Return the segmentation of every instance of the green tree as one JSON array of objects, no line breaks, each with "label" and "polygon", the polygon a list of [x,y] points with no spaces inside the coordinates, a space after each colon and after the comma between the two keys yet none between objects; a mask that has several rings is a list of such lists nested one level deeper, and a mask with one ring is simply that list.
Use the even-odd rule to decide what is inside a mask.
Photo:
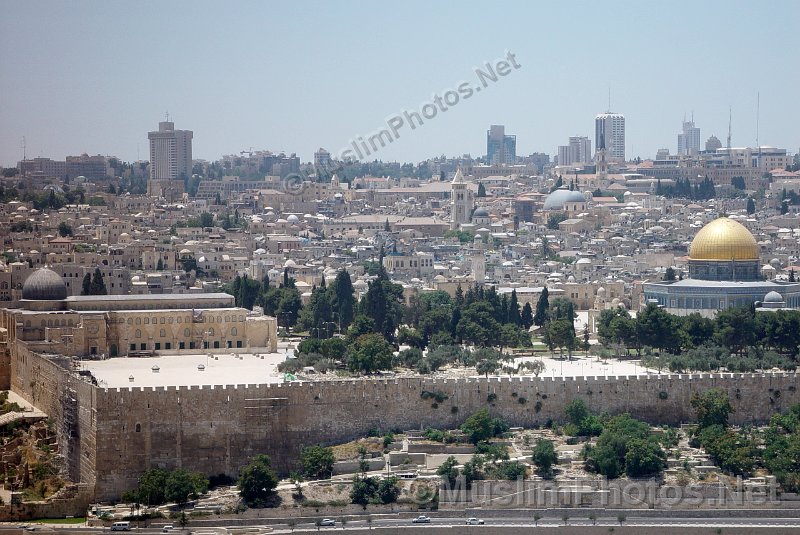
[{"label": "green tree", "polygon": [[747,214],[751,215],[755,213],[756,209],[755,203],[752,197],[748,197],[747,202],[746,208]]},{"label": "green tree", "polygon": [[435,473],[448,481],[450,487],[454,486],[460,473],[458,467],[457,469],[458,462],[455,457],[449,456],[439,467]]},{"label": "green tree", "polygon": [[71,236],[73,235],[73,231],[72,227],[65,222],[62,221],[58,226],[58,232],[61,237]]},{"label": "green tree", "polygon": [[334,297],[332,303],[340,329],[343,330],[347,329],[352,322],[355,316],[356,302],[354,295],[354,289],[349,274],[344,270],[340,270],[337,274],[336,278],[332,286]]},{"label": "green tree", "polygon": [[476,301],[466,306],[462,312],[461,316],[456,329],[458,337],[464,341],[478,346],[485,347],[496,345],[499,340],[499,336],[500,332],[499,325],[494,316],[495,312],[492,306],[486,301]]},{"label": "green tree", "polygon": [[368,374],[376,371],[390,369],[392,365],[393,347],[383,336],[376,334],[367,334],[358,337],[348,351],[346,355],[348,366],[350,370]]},{"label": "green tree", "polygon": [[87,272],[84,276],[82,282],[82,288],[81,295],[91,295],[91,286],[92,278],[91,274]]},{"label": "green tree", "polygon": [[636,332],[641,344],[650,346],[659,349],[664,349],[676,353],[680,351],[681,343],[680,331],[677,327],[677,322],[675,317],[653,303],[649,303],[637,316],[636,321]]},{"label": "green tree", "polygon": [[673,267],[671,266],[666,269],[663,279],[665,281],[671,282],[676,280],[676,273]]},{"label": "green tree", "polygon": [[250,463],[241,470],[238,485],[241,496],[245,502],[252,506],[261,507],[265,505],[273,494],[278,484],[278,479],[271,467],[271,460],[267,455],[259,454],[252,458]]},{"label": "green tree", "polygon": [[139,483],[135,493],[137,497],[137,501],[148,506],[153,505],[159,505],[165,503],[165,488],[169,472],[160,468],[155,468],[145,471],[139,478]]},{"label": "green tree", "polygon": [[316,445],[303,448],[300,453],[300,461],[304,476],[310,479],[326,479],[331,477],[335,460],[332,448]]},{"label": "green tree", "polygon": [[537,302],[535,315],[533,317],[533,323],[538,326],[542,326],[548,321],[549,303],[549,292],[546,286],[543,289]]},{"label": "green tree", "polygon": [[93,275],[90,286],[90,295],[107,295],[107,291],[103,276],[99,268],[96,268]]},{"label": "green tree", "polygon": [[159,258],[156,266],[156,270],[158,271],[162,271],[164,270],[164,266],[163,259],[161,258]]},{"label": "green tree", "polygon": [[187,502],[190,497],[194,498],[208,490],[209,481],[202,474],[190,472],[184,469],[177,469],[170,472],[166,479],[164,489],[164,493],[166,500],[177,503],[181,507]]},{"label": "green tree", "polygon": [[281,295],[276,312],[278,320],[282,322],[284,326],[289,327],[294,326],[297,321],[302,304],[301,297],[299,291],[293,288],[284,288],[281,288]]},{"label": "green tree", "polygon": [[521,318],[521,324],[526,330],[530,328],[534,323],[534,317],[533,313],[532,308],[529,302],[526,302],[522,309]]},{"label": "green tree", "polygon": [[563,357],[563,349],[568,349],[570,356],[572,351],[577,347],[577,340],[575,335],[573,322],[565,319],[556,319],[548,323],[546,327],[549,342],[555,347],[559,348],[562,359]]},{"label": "green tree", "polygon": [[726,427],[728,422],[728,417],[734,410],[729,400],[727,393],[720,389],[714,388],[702,393],[695,392],[690,399],[690,404],[695,412],[700,429],[715,425]]},{"label": "green tree", "polygon": [[463,433],[469,437],[470,442],[476,444],[503,433],[508,430],[507,424],[501,420],[491,418],[487,409],[483,407],[471,415],[467,418],[460,428]]},{"label": "green tree", "polygon": [[481,198],[486,197],[486,191],[485,187],[483,183],[479,183],[479,184],[476,197]]},{"label": "green tree", "polygon": [[730,308],[719,312],[716,317],[715,324],[714,340],[718,343],[727,347],[733,352],[743,355],[747,347],[751,346],[755,343],[756,335],[756,324],[754,311],[745,307],[740,308]]},{"label": "green tree", "polygon": [[640,477],[660,473],[666,467],[666,454],[658,443],[654,440],[650,438],[647,439],[635,438],[628,442],[625,455],[625,472],[630,477]]},{"label": "green tree", "polygon": [[552,468],[558,461],[558,456],[552,441],[545,439],[538,439],[533,449],[532,458],[533,463],[535,464],[540,475],[544,477],[550,477],[552,473]]}]

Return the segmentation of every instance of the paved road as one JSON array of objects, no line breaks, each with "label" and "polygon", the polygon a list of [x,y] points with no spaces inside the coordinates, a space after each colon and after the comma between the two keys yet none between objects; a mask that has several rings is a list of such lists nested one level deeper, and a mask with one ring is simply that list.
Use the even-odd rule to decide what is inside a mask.
[{"label": "paved road", "polygon": [[[625,526],[700,527],[788,527],[800,529],[800,518],[742,518],[720,517],[696,518],[672,518],[632,517],[628,516],[624,522]],[[371,523],[372,528],[387,527],[464,526],[466,520],[462,517],[431,516],[431,524],[415,524],[408,518],[388,518],[373,519]],[[89,528],[74,526],[41,525],[35,530],[63,535],[74,533],[86,535],[92,533],[110,533],[109,528]],[[534,526],[533,519],[524,519],[516,517],[484,519],[486,525],[495,526]],[[220,520],[219,527],[190,525],[186,528],[196,535],[224,535],[228,533],[224,527],[224,520]],[[343,528],[338,516],[335,527],[321,527],[320,531],[365,528],[371,524],[365,519],[347,520]],[[568,522],[569,526],[592,526],[593,522],[585,515],[570,515]],[[601,516],[596,519],[596,526],[618,526],[619,522],[616,515],[611,516]],[[538,526],[564,526],[563,518],[547,518],[538,520]],[[159,527],[133,529],[131,533],[137,533],[143,535],[154,535],[162,533]],[[290,532],[290,527],[286,522],[268,525],[277,533]],[[297,530],[316,530],[316,526],[310,522],[298,522],[293,528]],[[235,526],[239,528],[253,528],[263,524],[263,520],[254,519],[250,526]],[[174,530],[172,535],[181,535],[181,530]],[[11,526],[0,526],[1,531]],[[478,525],[474,529],[481,529]]]}]

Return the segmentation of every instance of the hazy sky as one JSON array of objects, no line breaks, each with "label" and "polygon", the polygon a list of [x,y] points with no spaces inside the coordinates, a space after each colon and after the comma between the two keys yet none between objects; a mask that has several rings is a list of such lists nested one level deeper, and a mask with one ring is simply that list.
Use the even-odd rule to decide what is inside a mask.
[{"label": "hazy sky", "polygon": [[418,161],[434,155],[484,154],[488,125],[505,123],[507,133],[516,134],[518,155],[539,151],[553,155],[571,134],[594,137],[594,115],[607,110],[610,87],[612,109],[627,116],[627,157],[652,157],[661,146],[675,152],[682,117],[693,112],[704,142],[712,133],[726,143],[729,104],[733,110],[733,145],[755,145],[757,95],[760,91],[760,143],[797,151],[800,146],[800,74],[796,34],[791,29],[800,16],[800,0],[773,1],[563,2],[341,1],[337,2],[65,1],[0,0],[0,164],[13,165],[22,157],[21,138],[26,136],[28,156],[63,157],[82,153],[116,155],[126,160],[148,157],[147,135],[168,111],[177,128],[194,130],[194,157],[210,159],[251,148],[295,152],[306,162],[318,146],[337,153],[353,139],[385,127],[386,118],[419,108],[463,82],[478,85],[475,69],[513,52],[520,67],[415,129],[399,129],[400,137],[373,156],[385,160]]}]

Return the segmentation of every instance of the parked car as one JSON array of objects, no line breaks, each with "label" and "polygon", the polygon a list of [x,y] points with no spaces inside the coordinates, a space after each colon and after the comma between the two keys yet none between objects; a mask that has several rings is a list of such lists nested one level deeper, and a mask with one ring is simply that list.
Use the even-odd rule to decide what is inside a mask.
[{"label": "parked car", "polygon": [[419,515],[419,516],[413,519],[412,522],[415,523],[429,523],[432,521],[431,520],[428,516],[424,515]]},{"label": "parked car", "polygon": [[162,533],[168,533],[174,529],[173,525],[169,524],[162,526]]},{"label": "parked car", "polygon": [[119,522],[114,522],[111,527],[111,531],[130,531],[130,522],[128,521],[117,521]]},{"label": "parked car", "polygon": [[484,520],[482,519],[471,517],[466,520],[466,524],[469,525],[481,525],[485,524]]},{"label": "parked car", "polygon": [[335,526],[336,524],[335,520],[326,518],[322,519],[319,523],[320,526]]}]

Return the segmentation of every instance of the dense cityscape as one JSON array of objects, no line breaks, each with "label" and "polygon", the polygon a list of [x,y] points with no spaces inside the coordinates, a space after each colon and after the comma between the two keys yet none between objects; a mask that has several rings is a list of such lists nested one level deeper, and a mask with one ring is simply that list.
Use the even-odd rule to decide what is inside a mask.
[{"label": "dense cityscape", "polygon": [[[29,137],[19,133],[19,160],[0,165],[0,530],[90,533],[113,530],[153,533],[289,533],[338,528],[352,531],[528,533],[531,529],[569,533],[793,533],[800,527],[800,398],[797,372],[800,355],[800,143],[795,122],[793,146],[774,146],[737,134],[737,111],[726,105],[726,124],[705,127],[702,108],[674,118],[674,130],[652,154],[633,153],[625,122],[643,122],[620,101],[569,125],[576,134],[536,148],[507,122],[458,133],[480,141],[481,154],[442,155],[434,144],[423,159],[395,161],[386,154],[440,114],[470,113],[467,98],[488,99],[526,66],[524,55],[508,52],[475,68],[476,81],[453,85],[416,109],[389,116],[382,127],[339,146],[315,149],[243,146],[234,153],[198,159],[192,147],[212,133],[193,128],[193,116],[153,116],[151,130],[139,133],[146,156],[135,159],[90,146],[84,154],[28,153]],[[322,145],[309,130],[305,144]]]}]

